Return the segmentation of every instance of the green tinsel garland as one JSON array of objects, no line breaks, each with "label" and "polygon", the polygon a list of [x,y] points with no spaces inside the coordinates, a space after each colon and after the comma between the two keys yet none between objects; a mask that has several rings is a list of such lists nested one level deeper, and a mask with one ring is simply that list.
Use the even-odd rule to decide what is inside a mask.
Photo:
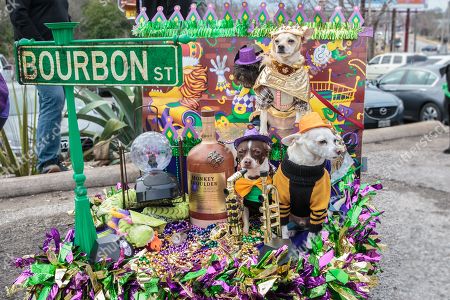
[{"label": "green tinsel garland", "polygon": [[[134,35],[140,37],[171,37],[174,35],[186,34],[192,37],[201,38],[236,37],[269,37],[271,32],[280,27],[280,25],[273,22],[267,22],[261,25],[256,26],[256,22],[250,22],[239,20],[234,21],[218,20],[206,20],[192,21],[191,20],[178,22],[174,21],[156,22],[151,22],[143,23],[132,31]],[[354,40],[358,38],[358,34],[362,31],[362,28],[351,23],[332,23],[308,22],[299,25],[311,27],[315,29],[312,39],[317,40],[339,40],[343,39],[350,40]],[[290,21],[290,25],[294,24]]]}]

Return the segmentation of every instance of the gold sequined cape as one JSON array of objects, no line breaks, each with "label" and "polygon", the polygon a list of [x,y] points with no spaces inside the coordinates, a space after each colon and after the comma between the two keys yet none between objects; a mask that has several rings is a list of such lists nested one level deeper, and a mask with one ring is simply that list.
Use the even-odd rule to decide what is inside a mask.
[{"label": "gold sequined cape", "polygon": [[257,95],[260,87],[264,86],[279,90],[301,100],[309,103],[310,97],[310,92],[309,75],[303,66],[302,66],[293,73],[289,75],[284,75],[278,72],[276,68],[272,64],[265,67],[260,74],[257,79],[254,86],[254,90]]}]

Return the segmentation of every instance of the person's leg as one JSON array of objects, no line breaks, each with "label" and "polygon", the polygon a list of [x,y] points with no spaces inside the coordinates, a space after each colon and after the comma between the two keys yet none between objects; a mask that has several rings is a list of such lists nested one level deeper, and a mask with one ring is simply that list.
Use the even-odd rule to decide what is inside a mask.
[{"label": "person's leg", "polygon": [[1,131],[3,127],[6,122],[7,119],[5,118],[1,118],[0,116],[0,129]]},{"label": "person's leg", "polygon": [[39,114],[37,132],[37,139],[38,171],[41,173],[46,166],[59,163],[60,145],[60,133],[63,107],[64,109],[65,97],[63,87],[59,86],[37,86],[39,97]]}]

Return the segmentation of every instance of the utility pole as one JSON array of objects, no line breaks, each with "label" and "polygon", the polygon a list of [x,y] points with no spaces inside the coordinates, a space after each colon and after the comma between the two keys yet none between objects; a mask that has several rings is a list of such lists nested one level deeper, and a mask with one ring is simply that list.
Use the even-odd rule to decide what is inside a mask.
[{"label": "utility pole", "polygon": [[418,12],[416,8],[414,18],[414,41],[413,45],[414,49],[414,53],[416,53],[417,49],[416,50],[417,42],[417,12]]},{"label": "utility pole", "polygon": [[394,48],[394,44],[396,31],[396,10],[395,7],[392,11],[392,15],[391,32],[390,48],[390,52],[393,52]]},{"label": "utility pole", "polygon": [[405,29],[404,46],[404,52],[408,52],[409,39],[410,21],[410,8],[407,8],[406,14]]},{"label": "utility pole", "polygon": [[366,11],[365,13],[366,9],[365,8],[366,0],[360,0],[360,11],[363,18],[364,20],[366,16],[365,15]]}]

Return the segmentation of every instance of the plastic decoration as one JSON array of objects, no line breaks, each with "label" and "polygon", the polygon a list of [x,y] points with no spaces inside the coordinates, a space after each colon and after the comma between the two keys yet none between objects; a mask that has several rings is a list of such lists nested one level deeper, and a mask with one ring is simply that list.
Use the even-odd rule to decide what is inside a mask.
[{"label": "plastic decoration", "polygon": [[172,143],[178,139],[178,133],[176,129],[173,125],[173,118],[171,117],[167,117],[165,126],[162,133],[169,141],[170,142]]},{"label": "plastic decoration", "polygon": [[275,14],[273,19],[276,24],[282,24],[286,23],[289,19],[287,14],[285,10],[285,4],[283,3],[279,3],[278,6],[278,10]]},{"label": "plastic decoration", "polygon": [[144,7],[142,7],[139,14],[138,15],[135,20],[135,26],[134,24],[133,29],[135,29],[139,27],[140,25],[144,24],[149,21],[149,19],[146,13],[145,14],[146,8]]},{"label": "plastic decoration", "polygon": [[356,6],[355,5],[353,12],[349,18],[349,22],[355,26],[363,26],[364,22],[364,20],[360,12],[358,7]]},{"label": "plastic decoration", "polygon": [[167,20],[163,12],[164,8],[162,6],[158,6],[157,8],[157,12],[153,18],[152,17],[152,22],[156,22],[160,23],[165,21]]},{"label": "plastic decoration", "polygon": [[185,126],[181,135],[184,140],[197,139],[199,135],[198,134],[193,126],[192,121],[191,119],[187,119],[186,122]]},{"label": "plastic decoration", "polygon": [[187,21],[191,21],[193,22],[201,20],[201,18],[197,11],[197,5],[194,3],[192,3],[190,8],[190,12],[188,14],[186,18]]},{"label": "plastic decoration", "polygon": [[232,11],[230,9],[230,3],[226,2],[224,5],[224,9],[222,17],[222,21],[223,20],[226,22],[232,22],[234,21],[234,17]]},{"label": "plastic decoration", "polygon": [[303,8],[303,5],[298,3],[297,10],[292,18],[292,22],[299,24],[302,24],[308,22],[308,18]]},{"label": "plastic decoration", "polygon": [[342,8],[340,7],[336,7],[334,12],[330,18],[330,21],[331,23],[340,24],[344,23],[346,21],[345,18],[344,14],[342,12]]},{"label": "plastic decoration", "polygon": [[242,9],[238,16],[238,19],[245,23],[247,23],[251,21],[251,14],[248,7],[248,3],[244,1],[242,3]]},{"label": "plastic decoration", "polygon": [[240,37],[262,38],[269,37],[271,32],[281,25],[292,22],[314,28],[313,40],[355,40],[360,35],[370,34],[369,28],[362,27],[364,20],[356,7],[348,21],[340,9],[337,7],[328,21],[320,7],[315,8],[312,19],[308,18],[301,3],[292,17],[287,16],[284,4],[280,3],[275,16],[271,19],[267,9],[267,5],[264,1],[260,6],[259,11],[252,17],[247,2],[243,2],[242,7],[236,18],[232,11],[229,3],[225,3],[221,20],[218,18],[213,5],[209,5],[204,20],[198,15],[196,4],[192,5],[186,20],[183,20],[177,6],[170,19],[166,21],[161,9],[150,19],[143,10],[141,12],[133,29],[133,35],[140,37],[169,37],[184,34],[199,38]]},{"label": "plastic decoration", "polygon": [[265,23],[269,20],[270,16],[266,9],[267,5],[265,2],[262,2],[260,5],[260,9],[257,15],[257,20],[256,20],[258,25],[261,25]]},{"label": "plastic decoration", "polygon": [[168,20],[176,22],[183,21],[184,19],[180,11],[180,9],[181,9],[179,5],[175,5],[177,6],[174,6],[174,11]]},{"label": "plastic decoration", "polygon": [[218,18],[215,11],[214,6],[214,5],[210,3],[209,5],[208,3],[208,7],[207,11],[206,11],[203,19],[207,21],[217,21],[218,19]]},{"label": "plastic decoration", "polygon": [[325,23],[326,21],[326,19],[322,11],[322,8],[320,6],[316,6],[314,9],[313,19],[312,17],[312,19],[314,23]]}]

